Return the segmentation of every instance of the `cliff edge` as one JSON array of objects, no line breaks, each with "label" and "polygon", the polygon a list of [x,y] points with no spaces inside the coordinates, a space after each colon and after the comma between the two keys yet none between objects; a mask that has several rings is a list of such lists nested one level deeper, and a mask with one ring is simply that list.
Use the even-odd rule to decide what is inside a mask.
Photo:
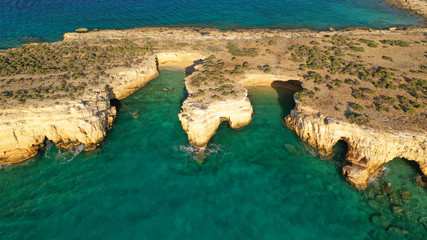
[{"label": "cliff edge", "polygon": [[303,106],[300,102],[285,119],[285,124],[297,134],[300,139],[317,149],[320,154],[325,155],[329,155],[333,152],[333,148],[336,143],[341,140],[345,141],[348,146],[348,151],[346,157],[347,162],[343,169],[343,173],[350,182],[358,188],[363,189],[367,187],[369,179],[382,170],[382,165],[387,162],[392,160],[396,157],[412,160],[418,163],[423,173],[427,175],[427,135],[423,132],[399,131],[390,131],[378,130],[341,121],[328,116],[308,106]]}]

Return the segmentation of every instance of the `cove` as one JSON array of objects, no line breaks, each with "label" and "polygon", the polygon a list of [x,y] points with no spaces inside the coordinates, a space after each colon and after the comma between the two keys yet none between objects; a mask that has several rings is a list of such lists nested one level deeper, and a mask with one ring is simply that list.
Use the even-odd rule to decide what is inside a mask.
[{"label": "cove", "polygon": [[[224,123],[213,138],[204,164],[198,164],[177,116],[185,94],[184,85],[185,73],[161,71],[160,76],[132,95],[120,102],[120,109],[114,126],[97,152],[63,152],[50,145],[35,159],[19,164],[4,167],[0,172],[0,236],[8,239],[74,239],[83,237],[89,239],[237,239],[314,239],[321,235],[323,239],[392,239],[390,232],[372,219],[379,214],[385,216],[381,219],[400,229],[409,229],[408,238],[416,239],[426,231],[419,219],[426,216],[426,197],[425,189],[416,186],[411,180],[417,173],[405,161],[397,159],[387,164],[388,173],[365,192],[359,192],[350,186],[338,173],[345,154],[345,146],[336,145],[336,154],[328,161],[323,160],[297,138],[294,133],[283,125],[282,118],[293,108],[292,92],[266,87],[249,88],[249,96],[254,109],[254,117],[251,123],[239,131],[232,130]],[[393,212],[389,193],[384,192],[383,185],[391,181],[398,205],[404,208],[403,217],[397,217]],[[403,202],[398,195],[400,190],[409,190],[412,198],[407,202]],[[134,110],[140,114],[137,118],[131,115]]]}]

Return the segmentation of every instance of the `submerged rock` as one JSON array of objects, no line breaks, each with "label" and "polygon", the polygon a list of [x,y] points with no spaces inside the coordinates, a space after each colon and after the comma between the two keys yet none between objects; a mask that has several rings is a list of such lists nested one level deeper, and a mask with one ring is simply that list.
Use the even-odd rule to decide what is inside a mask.
[{"label": "submerged rock", "polygon": [[380,209],[380,204],[376,201],[372,199],[370,199],[367,203],[370,208],[376,211]]},{"label": "submerged rock", "polygon": [[392,184],[390,183],[385,183],[383,186],[383,192],[389,194],[387,193],[391,193],[392,189]]},{"label": "submerged rock", "polygon": [[89,31],[89,29],[87,28],[79,28],[75,30],[77,33],[85,33]]},{"label": "submerged rock", "polygon": [[426,229],[427,227],[427,217],[420,217],[418,220],[419,224],[423,225]]},{"label": "submerged rock", "polygon": [[390,204],[397,205],[399,204],[399,200],[397,196],[395,195],[397,194],[391,193],[389,195],[389,200]]},{"label": "submerged rock", "polygon": [[370,220],[372,224],[378,227],[385,229],[390,225],[390,223],[387,218],[383,215],[378,213],[374,213],[376,214],[371,215]]},{"label": "submerged rock", "polygon": [[135,119],[137,119],[139,116],[139,112],[137,111],[132,111],[128,113]]},{"label": "submerged rock", "polygon": [[395,205],[391,207],[392,212],[394,215],[399,217],[403,215],[404,211],[404,210],[401,206],[397,205]]},{"label": "submerged rock", "polygon": [[286,150],[288,152],[293,155],[296,155],[298,152],[297,148],[292,144],[286,143],[285,142],[284,147]]},{"label": "submerged rock", "polygon": [[425,187],[427,186],[427,176],[425,175],[421,176],[416,177],[416,181],[415,181],[418,186]]},{"label": "submerged rock", "polygon": [[390,227],[387,229],[387,233],[388,233],[393,236],[396,237],[403,237],[407,235],[408,233],[408,231],[397,227],[392,226],[394,227]]},{"label": "submerged rock", "polygon": [[401,200],[405,202],[406,202],[410,201],[411,193],[407,190],[401,190],[398,192]]},{"label": "submerged rock", "polygon": [[375,200],[379,202],[384,202],[386,200],[386,196],[382,194],[379,194],[375,196]]}]

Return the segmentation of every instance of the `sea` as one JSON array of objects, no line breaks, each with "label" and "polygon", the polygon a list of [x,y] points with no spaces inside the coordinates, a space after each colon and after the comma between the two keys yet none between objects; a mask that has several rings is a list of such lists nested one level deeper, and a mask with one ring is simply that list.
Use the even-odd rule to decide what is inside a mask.
[{"label": "sea", "polygon": [[[317,155],[316,151],[299,140],[297,136],[283,124],[283,119],[295,105],[292,91],[267,87],[248,87],[250,101],[254,109],[253,121],[238,132],[223,122],[201,158],[190,144],[177,116],[183,101],[187,95],[184,84],[185,72],[161,71],[160,76],[132,95],[117,104],[118,112],[116,121],[99,148],[87,153],[80,146],[64,152],[48,142],[38,156],[26,162],[0,167],[0,239],[257,239],[427,239],[427,189],[415,184],[415,178],[420,175],[419,167],[413,162],[397,158],[386,164],[384,174],[372,180],[368,189],[362,191],[355,188],[346,181],[341,172],[348,146],[343,141],[336,144],[334,155],[326,158]],[[283,28],[338,29],[357,26],[384,28],[395,26],[422,26],[423,19],[390,7],[379,0],[198,0],[0,0],[0,48],[10,48],[35,39],[43,41],[59,41],[63,33],[82,27],[105,29],[123,29],[141,26],[193,26],[225,29],[246,28]]]}]

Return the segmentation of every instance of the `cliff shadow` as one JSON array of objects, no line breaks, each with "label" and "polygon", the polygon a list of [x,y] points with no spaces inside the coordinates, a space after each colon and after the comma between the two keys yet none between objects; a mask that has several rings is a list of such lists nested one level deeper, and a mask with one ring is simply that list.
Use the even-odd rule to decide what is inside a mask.
[{"label": "cliff shadow", "polygon": [[418,185],[425,188],[427,191],[427,176],[422,171],[420,165],[415,161],[397,157],[387,162],[383,165],[388,175],[386,178],[403,179],[407,179],[404,181],[410,181],[414,182]]},{"label": "cliff shadow", "polygon": [[196,71],[195,66],[199,65],[203,63],[203,60],[199,59],[201,60],[197,60],[193,62],[193,65],[186,67],[185,70],[186,76],[188,76],[192,74],[192,73]]},{"label": "cliff shadow", "polygon": [[114,94],[113,90],[110,85],[106,85],[106,91],[108,92],[110,99],[110,105],[116,107],[117,112],[119,112],[120,108],[121,108],[121,104],[120,100],[117,99],[115,94]]},{"label": "cliff shadow", "polygon": [[110,105],[116,107],[117,112],[119,112],[121,108],[121,101],[116,98],[112,98],[114,99],[110,99]]},{"label": "cliff shadow", "polygon": [[346,160],[346,156],[349,148],[348,144],[345,140],[341,139],[334,146],[334,152],[330,159],[326,159],[326,160],[330,160],[331,162],[334,166],[339,176],[344,180],[346,180],[342,170],[344,166],[348,164]]},{"label": "cliff shadow", "polygon": [[298,80],[289,80],[287,81],[274,81],[271,85],[271,87],[277,91],[278,95],[278,99],[282,112],[281,118],[282,118],[286,117],[295,106],[294,94],[302,90],[302,85],[300,81]]},{"label": "cliff shadow", "polygon": [[[186,77],[190,75],[196,71],[195,67],[198,65],[203,63],[203,60],[195,60],[192,65],[185,68],[185,71]],[[188,98],[188,92],[184,84],[183,90],[182,97],[180,101],[181,106],[182,105],[184,101]],[[184,82],[185,84],[185,80],[184,78]]]}]

